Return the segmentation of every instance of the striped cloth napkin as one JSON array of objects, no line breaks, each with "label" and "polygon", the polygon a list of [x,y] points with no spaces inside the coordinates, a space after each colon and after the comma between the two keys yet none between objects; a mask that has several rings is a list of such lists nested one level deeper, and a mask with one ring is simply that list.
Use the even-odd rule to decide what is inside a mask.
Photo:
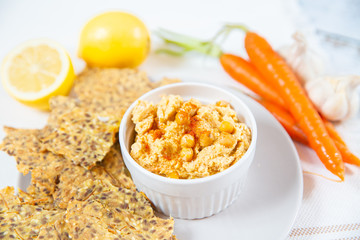
[{"label": "striped cloth napkin", "polygon": [[[340,183],[333,181],[336,179],[328,173],[317,157],[313,150],[300,144],[296,145],[300,157],[303,170],[304,184],[304,191],[302,205],[292,229],[289,234],[287,240],[306,240],[310,239],[323,240],[360,240],[360,167],[347,164],[345,166],[345,181]],[[339,132],[347,143],[349,147],[356,155],[360,157],[360,115],[358,117],[347,121],[337,127]]]}]

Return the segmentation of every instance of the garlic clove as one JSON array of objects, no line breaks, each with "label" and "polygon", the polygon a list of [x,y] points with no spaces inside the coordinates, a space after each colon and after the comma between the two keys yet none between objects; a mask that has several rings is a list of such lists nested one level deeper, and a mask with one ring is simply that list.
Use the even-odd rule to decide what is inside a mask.
[{"label": "garlic clove", "polygon": [[359,110],[359,93],[356,88],[360,85],[360,77],[354,76],[341,76],[339,77],[320,77],[316,79],[306,83],[305,88],[307,92],[309,97],[315,106],[322,115],[329,120],[336,121],[341,121],[355,115]]},{"label": "garlic clove", "polygon": [[333,121],[339,121],[344,119],[348,115],[349,109],[346,93],[345,91],[341,91],[343,92],[338,92],[335,94],[331,96],[329,96],[327,100],[321,106],[320,111],[323,116],[327,119]]},{"label": "garlic clove", "polygon": [[323,81],[323,79],[321,78],[317,78],[317,79],[310,81],[305,84],[305,88],[307,92],[308,96],[318,110],[322,108],[320,107],[327,101],[328,97],[334,94],[334,89],[331,83],[327,81]]}]

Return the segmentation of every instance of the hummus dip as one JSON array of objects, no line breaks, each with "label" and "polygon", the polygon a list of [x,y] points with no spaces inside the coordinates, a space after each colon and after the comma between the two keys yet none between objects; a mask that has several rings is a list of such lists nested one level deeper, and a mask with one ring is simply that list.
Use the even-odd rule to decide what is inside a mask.
[{"label": "hummus dip", "polygon": [[131,147],[131,156],[144,168],[156,174],[171,178],[186,179],[201,178],[221,172],[240,160],[249,147],[251,140],[251,132],[248,126],[240,121],[229,103],[222,101],[217,102],[214,104],[204,105],[195,99],[191,99],[185,102],[180,96],[174,95],[162,96],[161,100],[156,106],[152,103],[144,101],[138,101],[132,112],[132,121],[134,122],[136,135],[135,140]]}]

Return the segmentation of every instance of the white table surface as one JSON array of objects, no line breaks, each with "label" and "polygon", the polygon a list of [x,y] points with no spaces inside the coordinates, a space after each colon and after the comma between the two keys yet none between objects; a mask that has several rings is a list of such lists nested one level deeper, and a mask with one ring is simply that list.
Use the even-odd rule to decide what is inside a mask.
[{"label": "white table surface", "polygon": [[[48,1],[44,0],[27,1],[23,0],[0,0],[0,59],[1,61],[10,49],[27,40],[37,38],[48,38],[58,42],[67,48],[72,58],[76,71],[80,72],[84,66],[84,62],[76,57],[78,37],[81,28],[89,18],[103,11],[117,9],[131,12],[140,17],[152,31],[159,27],[207,39],[211,37],[224,23],[244,23],[267,38],[275,48],[290,43],[292,34],[303,22],[296,18],[296,14],[290,10],[297,1],[272,0],[274,1],[258,0],[247,1],[243,0],[200,1],[188,0],[179,1],[141,0],[129,1],[109,0],[105,1],[83,0]],[[242,88],[224,72],[216,59],[199,56],[191,54],[183,58],[175,58],[151,53],[149,57],[141,67],[155,80],[164,76],[190,80],[200,81]],[[5,125],[20,128],[40,128],[45,125],[48,114],[26,107],[12,99],[0,84],[0,140],[5,136],[1,127]],[[17,186],[17,173],[15,161],[4,153],[0,151],[0,188],[7,186]],[[231,35],[223,45],[223,51],[245,56],[243,44],[243,34],[239,32]],[[306,162],[310,162],[317,158],[314,154],[298,146],[298,150],[301,151],[300,158]],[[356,69],[352,66],[354,62],[345,57],[349,63],[343,73],[359,73],[360,69]],[[306,177],[304,184],[314,184],[312,180]],[[160,42],[153,36],[153,48]],[[309,1],[304,0],[299,2],[307,7]],[[351,49],[349,55],[357,55]],[[356,33],[351,37],[359,37]],[[360,203],[356,207],[360,208]]]}]

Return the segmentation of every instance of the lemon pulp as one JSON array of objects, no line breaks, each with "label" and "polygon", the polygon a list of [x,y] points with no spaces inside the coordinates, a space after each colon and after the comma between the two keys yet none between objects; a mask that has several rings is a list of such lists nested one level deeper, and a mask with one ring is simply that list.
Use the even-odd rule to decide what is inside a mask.
[{"label": "lemon pulp", "polygon": [[29,106],[45,110],[49,108],[49,100],[52,96],[59,95],[67,95],[71,89],[75,75],[71,61],[65,49],[58,44],[49,40],[35,40],[29,41],[19,46],[10,52],[3,62],[1,72],[2,83],[9,94],[17,100]]}]

